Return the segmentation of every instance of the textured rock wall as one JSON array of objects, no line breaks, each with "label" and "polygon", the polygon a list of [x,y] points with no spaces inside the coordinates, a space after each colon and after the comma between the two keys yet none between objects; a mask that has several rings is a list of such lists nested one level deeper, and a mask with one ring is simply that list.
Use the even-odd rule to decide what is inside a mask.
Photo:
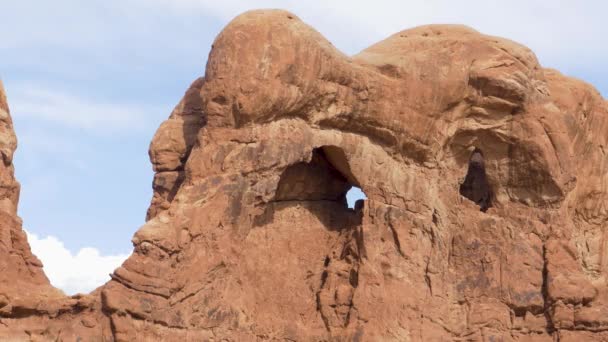
[{"label": "textured rock wall", "polygon": [[[608,307],[606,225],[608,104],[591,86],[540,66],[531,50],[505,39],[487,36],[463,26],[433,25],[400,32],[352,57],[345,56],[314,30],[286,11],[251,11],[236,18],[216,37],[203,78],[196,79],[171,115],[159,128],[149,148],[155,172],[154,193],[146,224],[135,233],[133,255],[112,274],[112,280],[90,295],[37,302],[36,309],[3,311],[0,335],[37,339],[142,341],[165,340],[253,341],[274,340],[327,341],[608,341]],[[460,194],[471,161],[484,167],[483,181],[470,180],[473,197],[490,198],[487,210]],[[352,185],[362,188],[368,198],[350,209],[345,206],[345,193]],[[36,263],[42,286],[49,288]]]}]

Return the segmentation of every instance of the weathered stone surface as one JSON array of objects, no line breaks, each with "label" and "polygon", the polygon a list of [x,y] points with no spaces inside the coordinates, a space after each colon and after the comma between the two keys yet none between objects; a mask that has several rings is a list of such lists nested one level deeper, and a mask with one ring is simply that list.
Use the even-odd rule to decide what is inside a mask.
[{"label": "weathered stone surface", "polygon": [[13,158],[13,154],[17,146],[17,140],[13,128],[6,96],[3,85],[0,81],[0,169],[0,211],[4,211],[12,214],[16,214],[19,194],[19,184],[14,177],[14,170],[12,162]]},{"label": "weathered stone surface", "polygon": [[[605,152],[608,136],[608,103],[591,86],[540,66],[531,50],[505,39],[487,36],[463,26],[433,25],[400,32],[352,57],[343,55],[313,29],[288,12],[265,10],[245,13],[232,21],[215,40],[204,77],[195,81],[167,121],[160,126],[149,149],[155,172],[154,193],[146,224],[133,236],[134,253],[112,276],[112,280],[89,296],[40,300],[35,309],[3,311],[0,336],[15,339],[148,341],[154,340],[219,341],[294,340],[307,341],[608,341],[608,262],[605,232],[608,219],[608,161]],[[48,283],[34,260],[22,236],[17,260],[5,258],[5,268],[15,271],[30,264],[38,278],[15,273],[14,277],[46,289],[42,292],[29,288],[21,293],[48,293]],[[486,176],[470,182],[473,200],[491,198],[487,210],[460,194],[471,162],[484,167]],[[347,208],[344,195],[350,186],[359,186],[369,197],[354,209]],[[20,299],[9,293],[1,301],[14,309]],[[0,231],[22,234],[17,220]],[[12,169],[1,174],[12,179]]]}]

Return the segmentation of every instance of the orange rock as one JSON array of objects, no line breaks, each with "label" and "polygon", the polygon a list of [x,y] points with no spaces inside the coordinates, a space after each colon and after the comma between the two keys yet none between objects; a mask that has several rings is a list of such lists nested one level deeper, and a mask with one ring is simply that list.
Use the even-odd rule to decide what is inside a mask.
[{"label": "orange rock", "polygon": [[[352,57],[345,56],[313,29],[285,10],[250,11],[234,19],[218,36],[209,57],[205,75],[194,82],[167,121],[160,126],[149,148],[155,172],[154,193],[146,224],[135,234],[133,254],[101,289],[79,299],[60,296],[50,286],[28,248],[16,214],[15,190],[10,190],[1,222],[3,285],[0,295],[0,337],[7,339],[161,340],[442,341],[503,341],[608,340],[608,265],[604,227],[608,217],[608,158],[604,157],[608,138],[608,104],[591,86],[540,66],[533,52],[515,42],[482,34],[464,26],[430,25],[400,32]],[[483,194],[492,196],[487,212],[459,193],[474,148],[482,152],[485,171]],[[3,156],[12,156],[15,144],[3,93],[0,106],[4,110],[0,146]],[[362,188],[368,198],[354,210],[346,207],[345,194],[352,185]],[[6,157],[0,180],[5,188],[16,189],[10,158]]]}]

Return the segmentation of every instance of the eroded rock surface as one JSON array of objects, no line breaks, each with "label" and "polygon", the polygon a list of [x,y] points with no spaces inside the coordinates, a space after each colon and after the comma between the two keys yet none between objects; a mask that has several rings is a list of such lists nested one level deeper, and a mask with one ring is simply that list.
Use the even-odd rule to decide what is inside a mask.
[{"label": "eroded rock surface", "polygon": [[[608,184],[607,134],[608,104],[593,87],[540,66],[532,51],[514,42],[481,34],[464,26],[433,25],[402,31],[350,58],[339,52],[322,36],[289,12],[266,10],[245,13],[235,19],[216,37],[203,78],[196,79],[167,121],[158,130],[149,150],[155,172],[154,193],[146,224],[135,233],[133,255],[112,274],[112,280],[90,295],[42,300],[24,309],[15,309],[18,298],[9,283],[3,282],[4,297],[0,325],[0,336],[37,340],[208,341],[608,341],[608,250],[606,235]],[[18,244],[3,238],[4,268],[11,271],[29,269],[12,277],[45,290],[28,287],[22,294],[52,293],[39,265],[27,246],[14,211],[16,196],[7,195],[7,214],[16,220],[2,228],[2,236],[18,236]],[[15,187],[10,160],[15,144],[3,95],[3,184]],[[351,186],[360,186],[368,198],[353,209],[347,208],[344,195]],[[466,180],[470,163],[483,165],[483,180]],[[461,194],[463,184],[475,202],[488,198],[487,210]]]}]

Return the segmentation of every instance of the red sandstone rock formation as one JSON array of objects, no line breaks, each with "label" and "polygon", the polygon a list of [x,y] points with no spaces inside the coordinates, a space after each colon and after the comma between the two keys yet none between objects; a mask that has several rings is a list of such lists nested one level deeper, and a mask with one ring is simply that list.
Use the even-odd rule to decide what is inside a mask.
[{"label": "red sandstone rock formation", "polygon": [[[11,156],[16,144],[3,94],[0,98],[1,204],[2,268],[0,296],[0,336],[8,340],[206,341],[608,341],[608,249],[606,235],[608,187],[608,104],[591,86],[540,66],[532,51],[514,42],[484,35],[466,27],[437,25],[402,31],[350,58],[339,52],[316,31],[285,11],[252,11],[235,18],[215,40],[204,77],[195,81],[168,120],[159,127],[149,150],[155,172],[154,193],[146,224],[135,233],[133,255],[113,273],[112,280],[90,295],[63,297],[50,287],[28,247],[15,212],[18,187],[12,176]],[[482,151],[491,207],[485,212],[459,193],[474,147]],[[368,198],[353,209],[345,207],[345,192],[352,186],[362,187]]]}]

